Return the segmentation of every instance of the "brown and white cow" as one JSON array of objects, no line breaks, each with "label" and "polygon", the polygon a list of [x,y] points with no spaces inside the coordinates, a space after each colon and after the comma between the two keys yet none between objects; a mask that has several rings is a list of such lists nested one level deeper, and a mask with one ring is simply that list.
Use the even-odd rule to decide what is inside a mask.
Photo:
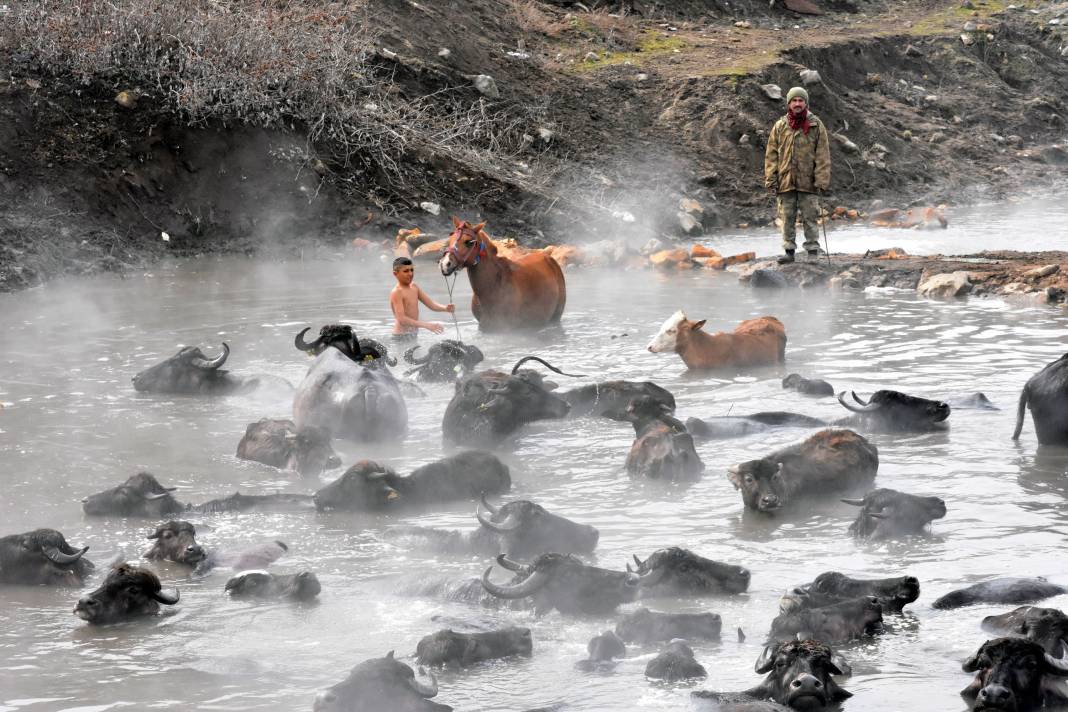
[{"label": "brown and white cow", "polygon": [[786,335],[784,326],[776,317],[766,316],[741,322],[732,333],[720,332],[709,334],[702,330],[706,320],[689,321],[680,309],[666,320],[660,330],[647,346],[648,351],[655,353],[672,352],[678,353],[689,369],[706,369],[768,365],[785,362]]}]

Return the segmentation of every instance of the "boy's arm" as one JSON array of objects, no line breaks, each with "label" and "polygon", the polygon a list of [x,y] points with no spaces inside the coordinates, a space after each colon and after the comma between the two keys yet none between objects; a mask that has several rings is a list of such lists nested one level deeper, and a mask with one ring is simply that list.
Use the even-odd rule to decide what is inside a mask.
[{"label": "boy's arm", "polygon": [[450,312],[454,311],[453,305],[442,305],[436,302],[424,293],[422,289],[417,287],[419,300],[426,306],[433,311],[440,312]]}]

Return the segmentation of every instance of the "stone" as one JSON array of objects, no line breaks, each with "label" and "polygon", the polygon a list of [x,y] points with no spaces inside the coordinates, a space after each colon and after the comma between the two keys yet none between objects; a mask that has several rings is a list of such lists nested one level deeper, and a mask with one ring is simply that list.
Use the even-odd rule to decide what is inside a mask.
[{"label": "stone", "polygon": [[844,150],[850,153],[860,153],[860,147],[845,136],[837,133],[833,133],[832,136]]},{"label": "stone", "polygon": [[662,250],[654,253],[649,256],[649,262],[654,266],[663,269],[688,269],[693,267],[693,263],[690,259],[688,252],[680,248]]},{"label": "stone", "polygon": [[123,108],[132,110],[136,108],[138,97],[137,93],[131,90],[125,90],[117,93],[114,98],[116,103]]},{"label": "stone", "polygon": [[431,241],[420,246],[412,253],[412,259],[417,260],[436,261],[440,259],[448,243],[448,238]]},{"label": "stone", "polygon": [[776,84],[765,84],[760,86],[765,95],[770,99],[774,101],[781,101],[783,97],[782,88]]},{"label": "stone", "polygon": [[966,32],[973,32],[977,31],[978,27],[977,23],[971,20],[965,22],[963,29]]},{"label": "stone", "polygon": [[584,55],[584,61],[591,63],[596,62],[600,60],[600,56],[596,52],[590,51]]},{"label": "stone", "polygon": [[913,45],[909,44],[906,48],[904,52],[906,56],[913,57],[920,57],[924,56],[924,52]]},{"label": "stone", "polygon": [[867,250],[863,256],[866,259],[893,260],[904,259],[908,259],[909,255],[903,248],[895,247],[872,250]]},{"label": "stone", "polygon": [[498,98],[500,93],[496,83],[492,76],[483,74],[475,76],[474,85],[477,90],[484,95],[490,98]]},{"label": "stone", "polygon": [[355,238],[350,242],[354,248],[358,250],[366,250],[370,249],[374,245],[370,241],[364,238]]},{"label": "stone", "polygon": [[818,71],[810,69],[805,69],[798,72],[803,85],[808,86],[821,83],[822,79]]},{"label": "stone", "polygon": [[434,202],[428,201],[424,201],[419,204],[420,208],[429,213],[436,216],[440,214],[441,209],[440,205]]},{"label": "stone", "polygon": [[689,235],[701,232],[702,228],[701,224],[692,214],[681,211],[677,213],[677,219],[679,227],[683,233]]},{"label": "stone", "polygon": [[684,197],[680,200],[679,209],[684,212],[691,214],[703,214],[704,210],[702,205],[697,201],[693,199]]},{"label": "stone", "polygon": [[750,143],[750,139],[749,134],[746,133],[741,135],[738,141],[738,146],[748,146]]},{"label": "stone", "polygon": [[643,256],[648,256],[654,253],[664,251],[670,249],[669,245],[663,241],[657,238],[652,238],[642,246],[639,251]]},{"label": "stone", "polygon": [[635,75],[635,80],[641,82],[648,80],[649,76],[647,73],[637,73],[639,74]]},{"label": "stone", "polygon": [[970,33],[963,33],[960,35],[960,39],[964,46],[969,47],[973,45],[975,41],[973,37]]},{"label": "stone", "polygon": [[692,246],[690,254],[691,258],[696,261],[700,259],[715,258],[719,258],[722,256],[716,250],[700,244],[696,244]]},{"label": "stone", "polygon": [[913,137],[911,130],[905,130],[902,134],[902,138],[907,141],[912,141]]},{"label": "stone", "polygon": [[451,49],[442,47],[437,53],[437,56],[444,58],[448,58],[451,54]]},{"label": "stone", "polygon": [[972,291],[973,286],[969,279],[969,273],[965,271],[956,271],[956,272],[933,275],[921,280],[916,290],[921,296],[934,297],[955,297],[965,295]]},{"label": "stone", "polygon": [[581,249],[574,245],[563,244],[565,245],[552,245],[547,247],[543,250],[563,268],[578,264],[582,264],[585,260],[585,255]]},{"label": "stone", "polygon": [[754,270],[751,274],[749,282],[751,286],[755,288],[778,289],[783,289],[788,287],[789,283],[787,279],[781,272],[771,269],[762,268]]},{"label": "stone", "polygon": [[1052,264],[1030,269],[1023,273],[1023,276],[1032,279],[1039,279],[1058,273],[1060,270],[1060,266],[1056,264]]},{"label": "stone", "polygon": [[868,73],[866,76],[866,82],[873,86],[879,85],[882,81],[881,74],[877,73]]},{"label": "stone", "polygon": [[709,258],[704,264],[705,268],[717,270],[723,270],[730,266],[741,264],[755,260],[756,256],[754,252],[747,252],[726,257],[714,258]]},{"label": "stone", "polygon": [[537,128],[537,132],[539,139],[545,143],[551,142],[555,135],[553,131],[545,127]]},{"label": "stone", "polygon": [[1020,282],[1012,282],[1001,288],[1000,293],[1006,295],[1013,295],[1028,294],[1034,292],[1035,288],[1031,285]]}]

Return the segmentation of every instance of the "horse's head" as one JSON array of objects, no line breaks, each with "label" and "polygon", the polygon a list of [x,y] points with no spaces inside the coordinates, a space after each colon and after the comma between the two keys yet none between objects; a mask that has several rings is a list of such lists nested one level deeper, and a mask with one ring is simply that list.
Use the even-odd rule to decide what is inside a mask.
[{"label": "horse's head", "polygon": [[484,222],[474,225],[453,216],[454,231],[450,234],[443,256],[438,263],[443,276],[448,276],[465,267],[472,267],[476,265],[486,256],[489,237],[483,232]]}]

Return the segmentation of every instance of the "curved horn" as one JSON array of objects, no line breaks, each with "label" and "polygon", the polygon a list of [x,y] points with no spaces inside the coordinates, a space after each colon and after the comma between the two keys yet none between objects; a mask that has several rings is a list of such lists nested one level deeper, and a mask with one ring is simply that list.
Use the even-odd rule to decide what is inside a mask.
[{"label": "curved horn", "polygon": [[[428,673],[429,683],[425,683],[419,680],[414,677],[407,682],[416,693],[425,698],[432,698],[438,694],[438,686],[437,681],[433,673]],[[427,672],[420,668],[420,674]]]},{"label": "curved horn", "polygon": [[305,342],[303,337],[306,332],[310,330],[310,327],[306,327],[297,334],[294,340],[294,344],[297,349],[307,352],[311,352],[317,349],[321,344],[321,336],[312,342]]},{"label": "curved horn", "polygon": [[1045,660],[1050,673],[1059,676],[1068,676],[1068,650],[1062,641],[1061,658],[1055,658],[1046,652],[1045,656]]},{"label": "curved horn", "polygon": [[644,573],[639,575],[639,584],[642,586],[652,586],[658,584],[664,577],[667,574],[666,567],[662,566],[657,566]]},{"label": "curved horn", "polygon": [[849,391],[854,401],[861,405],[865,406],[870,404],[870,401],[866,401],[858,396],[856,394],[854,391]]},{"label": "curved horn", "polygon": [[530,566],[523,565],[508,559],[505,554],[499,554],[496,558],[498,565],[507,570],[515,572],[528,573],[530,570]]},{"label": "curved horn", "polygon": [[632,557],[635,563],[639,568],[640,569],[644,564],[638,556],[632,554]]},{"label": "curved horn", "polygon": [[481,503],[491,514],[495,514],[499,511],[499,507],[490,504],[486,498],[485,491],[481,495]]},{"label": "curved horn", "polygon": [[489,579],[493,566],[487,568],[482,577],[481,582],[486,591],[498,598],[511,599],[523,598],[532,595],[548,582],[550,575],[544,572],[536,572],[520,583],[509,586],[504,586],[492,583]]},{"label": "curved horn", "polygon": [[230,352],[229,346],[226,342],[222,342],[223,353],[214,359],[193,358],[192,364],[199,368],[211,370],[218,369],[224,364],[228,357]]},{"label": "curved horn", "polygon": [[585,374],[573,374],[565,373],[541,358],[534,356],[527,356],[520,359],[513,367],[511,371],[511,375],[515,375],[520,366],[528,361],[535,361],[545,366],[556,373],[569,377],[585,377]]},{"label": "curved horn", "polygon": [[864,499],[853,499],[843,498],[839,500],[846,504],[859,507],[864,507]]},{"label": "curved horn", "polygon": [[171,496],[170,492],[162,492],[164,493],[144,494],[142,495],[143,499],[152,501],[161,499],[167,497]]},{"label": "curved horn", "polygon": [[154,592],[151,597],[158,602],[167,605],[174,605],[178,603],[180,599],[180,590],[175,587],[173,595],[166,594],[161,591]]},{"label": "curved horn", "polygon": [[838,394],[838,402],[848,410],[858,413],[865,413],[874,411],[879,409],[879,404],[871,404],[860,406],[849,403],[845,400],[845,391]]},{"label": "curved horn", "polygon": [[429,359],[429,354],[425,355],[422,359],[417,359],[414,354],[421,347],[417,345],[405,351],[403,355],[404,359],[407,363],[418,365],[426,364]]},{"label": "curved horn", "polygon": [[754,666],[754,671],[758,674],[764,674],[768,672],[774,667],[775,655],[771,645],[766,645]]},{"label": "curved horn", "polygon": [[76,562],[88,551],[89,547],[86,546],[72,554],[68,554],[61,552],[57,547],[42,547],[42,552],[49,560],[58,565],[63,566],[68,566]]},{"label": "curved horn", "polygon": [[503,534],[509,533],[518,529],[521,525],[520,518],[512,514],[500,523],[496,523],[484,515],[480,507],[476,508],[476,517],[482,526],[495,532]]}]

